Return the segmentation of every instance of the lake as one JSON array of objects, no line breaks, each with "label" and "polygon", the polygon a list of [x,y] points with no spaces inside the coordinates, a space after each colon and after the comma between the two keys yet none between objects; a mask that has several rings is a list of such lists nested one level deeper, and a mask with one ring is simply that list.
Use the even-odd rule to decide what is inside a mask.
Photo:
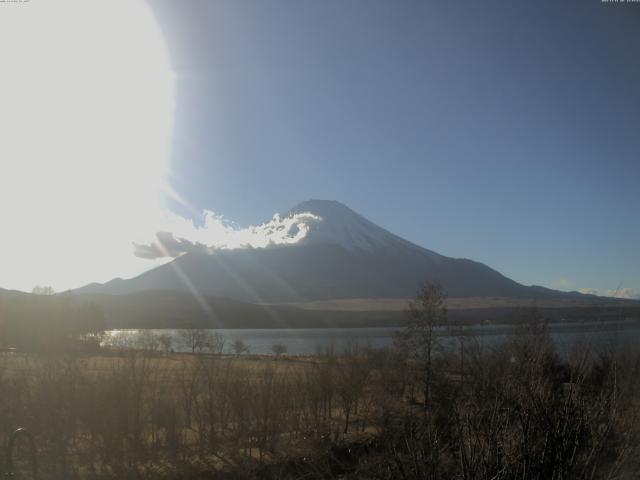
[{"label": "lake", "polygon": [[[220,329],[215,331],[224,339],[226,352],[230,352],[231,343],[239,338],[246,343],[253,354],[271,354],[273,344],[285,344],[290,355],[304,355],[315,354],[318,350],[333,346],[338,353],[350,342],[380,348],[392,345],[394,333],[402,327],[388,327],[386,328],[328,328],[306,329]],[[627,347],[636,348],[640,345],[640,319],[625,319],[627,320],[600,322],[560,322],[549,324],[549,332],[560,354],[568,352],[577,342],[590,342],[594,347],[607,349]],[[178,330],[110,330],[102,344],[106,346],[120,346],[124,345],[138,347],[151,335],[169,334],[172,338],[172,348],[176,351],[190,351],[189,347],[183,343]],[[506,325],[484,325],[469,327],[467,332],[475,335],[480,345],[484,347],[494,346],[506,340],[514,331],[514,326]],[[451,345],[455,344],[456,338],[447,337],[445,343]]]}]

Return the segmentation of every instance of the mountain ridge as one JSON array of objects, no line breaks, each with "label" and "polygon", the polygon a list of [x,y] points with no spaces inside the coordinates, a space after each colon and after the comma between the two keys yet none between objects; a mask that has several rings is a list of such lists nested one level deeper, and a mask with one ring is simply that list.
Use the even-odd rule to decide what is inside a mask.
[{"label": "mountain ridge", "polygon": [[189,252],[168,263],[130,279],[114,279],[104,284],[90,284],[75,291],[82,293],[105,293],[120,294],[154,290],[169,290],[190,291],[199,295],[213,295],[259,304],[353,298],[411,298],[425,280],[442,283],[449,295],[463,297],[485,296],[536,297],[563,294],[552,290],[521,285],[488,266],[470,259],[448,257],[415,244],[375,224],[340,202],[329,200],[306,200],[288,210],[284,216],[306,213],[318,218],[305,225],[308,229],[305,236],[296,244],[204,252]]}]

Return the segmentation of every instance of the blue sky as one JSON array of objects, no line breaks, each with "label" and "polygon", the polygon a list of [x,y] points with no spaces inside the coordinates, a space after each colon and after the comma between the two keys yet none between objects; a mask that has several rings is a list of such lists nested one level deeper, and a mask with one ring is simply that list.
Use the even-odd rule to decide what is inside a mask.
[{"label": "blue sky", "polygon": [[[197,1],[148,0],[163,34],[175,76],[175,111],[171,155],[171,186],[198,212],[208,208],[243,226],[258,223],[308,198],[336,199],[398,235],[443,254],[480,260],[519,282],[564,289],[640,289],[640,17],[640,4],[609,4],[594,0],[520,2],[434,1]],[[173,204],[174,211],[198,219],[198,214]]]}]

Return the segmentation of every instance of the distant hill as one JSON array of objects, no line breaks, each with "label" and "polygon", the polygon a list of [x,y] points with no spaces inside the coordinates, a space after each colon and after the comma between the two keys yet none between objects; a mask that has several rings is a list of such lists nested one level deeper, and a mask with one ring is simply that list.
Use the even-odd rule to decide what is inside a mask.
[{"label": "distant hill", "polygon": [[262,328],[285,328],[392,325],[397,325],[402,322],[404,315],[402,311],[362,311],[358,312],[317,310],[311,311],[288,305],[258,305],[220,297],[195,297],[188,292],[156,290],[122,295],[98,294],[67,294],[79,300],[88,301],[100,307],[106,316],[109,328]]},{"label": "distant hill", "polygon": [[[174,290],[156,290],[117,295],[113,294],[68,292],[45,297],[27,293],[0,289],[0,337],[5,315],[13,305],[69,305],[78,307],[94,304],[104,315],[106,329],[148,328],[294,328],[398,326],[406,319],[404,311],[410,299],[392,298],[355,298],[279,304],[255,304],[222,297],[194,295],[190,292]],[[620,319],[626,316],[640,318],[640,302],[585,296],[558,296],[536,303],[545,317],[554,320]],[[454,297],[448,299],[449,316],[452,320],[467,323],[489,322],[496,323],[516,322],[525,318],[532,305],[531,299],[514,297]],[[38,317],[46,316],[46,323],[51,323],[51,311],[47,308],[38,310]],[[44,320],[33,317],[29,321]]]},{"label": "distant hill", "polygon": [[[109,328],[273,328],[398,326],[406,320],[404,311],[408,300],[396,299],[348,299],[289,304],[259,305],[215,296],[197,297],[188,292],[156,290],[119,295],[103,294],[67,294],[82,302],[89,302],[98,306],[104,314]],[[532,305],[531,300],[505,297],[466,297],[448,299],[449,317],[454,321],[473,323],[489,321],[494,323],[517,322],[526,317]],[[626,316],[640,317],[640,302],[627,302],[611,299],[603,299],[597,306],[589,299],[556,298],[539,304],[544,317],[555,320],[616,319]]]}]

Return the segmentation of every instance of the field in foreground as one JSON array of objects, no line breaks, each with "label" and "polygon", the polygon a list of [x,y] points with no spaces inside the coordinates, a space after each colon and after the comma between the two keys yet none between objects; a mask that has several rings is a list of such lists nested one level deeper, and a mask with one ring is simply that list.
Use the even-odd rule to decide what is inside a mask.
[{"label": "field in foreground", "polygon": [[[7,433],[21,425],[34,434],[40,479],[337,478],[438,478],[499,479],[638,478],[640,386],[636,383],[640,369],[639,356],[626,352],[595,352],[587,346],[577,347],[567,362],[557,359],[545,330],[518,331],[501,347],[482,351],[470,337],[461,337],[458,351],[435,355],[429,365],[398,350],[370,350],[351,345],[343,352],[303,358],[223,357],[200,355],[163,355],[150,351],[123,351],[107,356],[4,354],[0,357],[0,428]],[[30,466],[27,443],[17,443],[15,471],[25,479]]]}]

